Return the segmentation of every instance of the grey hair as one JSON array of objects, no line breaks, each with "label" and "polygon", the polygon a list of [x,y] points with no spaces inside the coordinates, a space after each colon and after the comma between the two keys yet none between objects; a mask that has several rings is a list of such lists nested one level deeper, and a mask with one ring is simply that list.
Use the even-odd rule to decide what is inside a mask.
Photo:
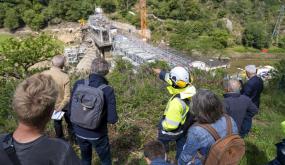
[{"label": "grey hair", "polygon": [[65,56],[61,55],[56,55],[58,56],[54,56],[51,61],[53,66],[61,68],[65,67],[64,66],[65,60]]},{"label": "grey hair", "polygon": [[248,72],[250,74],[256,74],[257,69],[255,65],[247,65],[245,68],[246,72]]},{"label": "grey hair", "polygon": [[234,92],[239,93],[240,91],[241,85],[239,81],[235,79],[232,79],[228,81],[227,86],[227,90],[230,92]]},{"label": "grey hair", "polygon": [[100,74],[98,75],[104,76],[108,74],[109,72],[110,65],[109,64],[105,59],[101,58],[97,58],[93,60],[91,66],[91,73]]}]

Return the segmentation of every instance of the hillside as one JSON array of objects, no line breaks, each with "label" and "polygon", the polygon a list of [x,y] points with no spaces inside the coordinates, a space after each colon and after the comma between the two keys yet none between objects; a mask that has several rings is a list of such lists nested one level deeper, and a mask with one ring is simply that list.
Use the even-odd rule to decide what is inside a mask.
[{"label": "hillside", "polygon": [[[185,0],[147,0],[148,26],[152,33],[152,41],[157,44],[165,44],[182,51],[192,54],[197,50],[205,54],[210,54],[214,50],[222,50],[244,51],[235,47],[241,45],[247,47],[253,47],[257,49],[270,48],[271,53],[284,52],[285,44],[284,32],[279,38],[279,42],[272,47],[271,37],[279,12],[280,7],[284,1],[276,0]],[[39,30],[48,25],[57,24],[64,21],[72,21],[77,22],[82,18],[86,19],[93,12],[95,7],[101,6],[104,10],[113,19],[127,22],[136,25],[138,29],[140,25],[139,16],[139,5],[137,0],[86,0],[82,1],[72,0],[64,0],[59,3],[55,0],[12,0],[0,4],[0,28],[5,27],[13,31],[23,26],[27,26],[34,30]],[[245,49],[245,51],[253,51],[250,49]]]}]

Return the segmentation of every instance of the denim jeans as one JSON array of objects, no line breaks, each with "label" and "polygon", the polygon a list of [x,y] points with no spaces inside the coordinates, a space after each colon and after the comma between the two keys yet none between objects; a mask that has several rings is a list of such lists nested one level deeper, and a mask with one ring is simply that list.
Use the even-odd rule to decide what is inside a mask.
[{"label": "denim jeans", "polygon": [[243,121],[240,132],[240,136],[243,138],[250,132],[252,125],[252,117],[248,116],[246,116]]},{"label": "denim jeans", "polygon": [[100,159],[102,165],[111,165],[112,163],[111,159],[111,155],[109,141],[108,136],[104,136],[99,138],[100,139],[93,140],[89,140],[81,138],[77,136],[77,141],[79,145],[81,151],[81,155],[82,165],[91,165],[92,159],[92,147],[94,147]]},{"label": "denim jeans", "polygon": [[[181,153],[183,149],[183,147],[186,141],[186,136],[183,136],[175,140],[176,142],[176,160],[178,160]],[[167,153],[168,151],[169,153],[169,142],[174,141],[172,140],[168,140],[164,138],[162,139],[158,138],[159,141],[163,143]]]}]

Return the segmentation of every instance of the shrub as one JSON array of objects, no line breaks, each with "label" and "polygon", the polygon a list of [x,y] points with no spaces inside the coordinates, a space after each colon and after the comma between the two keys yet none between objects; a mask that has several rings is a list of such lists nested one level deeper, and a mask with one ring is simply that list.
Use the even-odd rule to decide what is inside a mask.
[{"label": "shrub", "polygon": [[252,47],[260,49],[269,47],[268,34],[266,30],[265,23],[263,22],[251,22],[246,25],[245,30],[243,34],[243,38],[242,39],[243,45]]}]

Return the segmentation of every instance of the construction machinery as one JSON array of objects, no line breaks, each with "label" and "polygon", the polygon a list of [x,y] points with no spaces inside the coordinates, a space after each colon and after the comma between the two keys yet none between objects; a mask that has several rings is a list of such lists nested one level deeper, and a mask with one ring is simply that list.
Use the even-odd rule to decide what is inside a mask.
[{"label": "construction machinery", "polygon": [[146,40],[147,38],[147,33],[146,35],[147,27],[147,11],[146,0],[140,0],[140,12],[141,28],[141,37],[144,39],[142,40]]},{"label": "construction machinery", "polygon": [[283,21],[285,10],[285,5],[282,5],[280,9],[280,11],[277,21],[275,25],[274,30],[272,34],[271,40],[273,45],[278,45],[279,41],[279,37],[280,29],[281,26]]}]

